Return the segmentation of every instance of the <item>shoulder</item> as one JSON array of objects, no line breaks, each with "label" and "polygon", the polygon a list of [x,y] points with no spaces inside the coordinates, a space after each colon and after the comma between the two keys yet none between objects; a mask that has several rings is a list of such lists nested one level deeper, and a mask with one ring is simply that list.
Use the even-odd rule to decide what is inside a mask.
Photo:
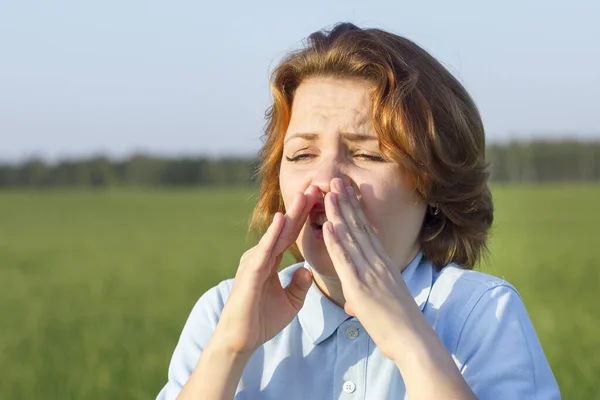
[{"label": "shoulder", "polygon": [[495,330],[508,319],[499,318],[501,312],[503,316],[508,314],[522,318],[527,318],[521,298],[515,287],[504,279],[482,272],[462,269],[457,264],[450,264],[442,269],[434,272],[431,289],[425,310],[425,314],[429,321],[443,338],[450,350],[456,349],[465,330],[470,330],[471,321],[476,318],[482,323],[485,319],[485,324],[476,323],[478,330]]},{"label": "shoulder", "polygon": [[450,265],[435,273],[429,300],[430,305],[428,318],[447,347],[465,378],[476,394],[478,398],[525,398],[556,399],[560,398],[559,390],[536,333],[520,295],[514,286],[504,279],[480,272],[461,269],[455,265]]},{"label": "shoulder", "polygon": [[196,302],[192,309],[187,322],[188,325],[197,321],[202,321],[216,326],[216,324],[226,301],[231,291],[233,284],[233,279],[228,279],[222,281],[205,291]]},{"label": "shoulder", "polygon": [[470,270],[466,270],[453,263],[438,271],[434,271],[429,302],[439,305],[448,301],[466,306],[476,304],[484,295],[498,290],[513,293],[517,296],[519,295],[515,287],[503,278],[498,277],[482,272]]},{"label": "shoulder", "polygon": [[499,277],[478,271],[465,269],[454,263],[452,263],[434,273],[434,284],[444,284],[458,282],[476,287],[487,288],[491,288],[504,285],[513,286],[502,277]]},{"label": "shoulder", "polygon": [[[209,289],[198,299],[191,312],[190,319],[196,319],[196,317],[201,317],[205,320],[208,315],[212,316],[211,320],[217,320],[230,294],[235,282],[235,278],[229,278],[231,279],[224,280]],[[278,273],[282,286],[287,286],[291,281],[294,272],[299,268],[304,267],[304,262],[300,262],[289,266],[285,268]]]},{"label": "shoulder", "polygon": [[[183,328],[180,340],[187,340],[194,343],[194,347],[201,349],[207,344],[219,321],[225,305],[229,297],[235,282],[234,277],[220,282],[206,291],[196,302],[191,311]],[[304,263],[299,263],[288,267],[278,273],[283,287],[287,286],[291,280],[293,274],[296,269],[302,267]]]},{"label": "shoulder", "polygon": [[[172,356],[169,368],[169,380],[158,396],[159,399],[174,398],[176,397],[191,374],[203,350],[206,346],[216,328],[225,304],[232,290],[234,282],[233,278],[220,282],[203,293],[194,305],[184,326]],[[284,287],[288,285],[293,274],[296,269],[302,267],[305,263],[299,263],[286,268],[278,274]]]}]

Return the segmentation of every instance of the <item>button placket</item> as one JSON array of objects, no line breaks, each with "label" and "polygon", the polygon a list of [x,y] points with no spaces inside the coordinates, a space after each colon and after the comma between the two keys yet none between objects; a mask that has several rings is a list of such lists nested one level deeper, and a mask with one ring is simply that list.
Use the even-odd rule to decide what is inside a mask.
[{"label": "button placket", "polygon": [[368,356],[368,336],[357,320],[354,318],[348,320],[341,325],[338,329],[336,337],[337,343],[337,355],[335,371],[334,385],[339,395],[339,399],[349,400],[362,398],[365,388],[364,378],[366,377],[366,359]]}]

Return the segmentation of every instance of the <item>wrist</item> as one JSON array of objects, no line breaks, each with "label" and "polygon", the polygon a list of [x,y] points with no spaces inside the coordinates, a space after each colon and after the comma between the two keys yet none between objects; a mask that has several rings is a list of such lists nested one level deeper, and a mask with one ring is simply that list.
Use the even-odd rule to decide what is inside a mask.
[{"label": "wrist", "polygon": [[394,332],[394,336],[389,342],[388,347],[391,353],[386,356],[396,364],[410,363],[411,359],[425,355],[430,347],[437,342],[441,343],[437,335],[420,310],[415,305],[414,309],[409,307],[404,314],[400,316],[392,331]]},{"label": "wrist", "polygon": [[226,340],[222,340],[221,338],[213,336],[213,337],[209,342],[203,352],[203,357],[206,353],[208,359],[219,360],[225,363],[246,363],[250,358],[254,351],[239,351],[230,346]]},{"label": "wrist", "polygon": [[402,324],[398,324],[394,332],[396,333],[394,342],[393,351],[389,358],[399,367],[409,365],[437,358],[441,355],[449,357],[449,353],[435,331],[423,315],[419,309],[418,311],[407,315]]},{"label": "wrist", "polygon": [[218,337],[213,337],[203,350],[197,365],[181,392],[178,399],[226,399],[233,398],[244,370],[250,358],[251,354],[232,351],[230,347],[223,344]]},{"label": "wrist", "polygon": [[401,371],[418,367],[423,367],[424,365],[431,364],[434,357],[432,353],[432,349],[425,339],[421,337],[414,336],[411,338],[406,338],[402,341],[402,345],[400,347],[404,350],[395,353],[391,359]]},{"label": "wrist", "polygon": [[415,330],[402,341],[403,352],[394,356],[393,360],[404,380],[407,388],[407,393],[420,393],[426,388],[432,393],[450,393],[454,395],[447,397],[470,399],[474,398],[471,390],[465,381],[451,355],[433,329],[428,324],[428,329]]}]

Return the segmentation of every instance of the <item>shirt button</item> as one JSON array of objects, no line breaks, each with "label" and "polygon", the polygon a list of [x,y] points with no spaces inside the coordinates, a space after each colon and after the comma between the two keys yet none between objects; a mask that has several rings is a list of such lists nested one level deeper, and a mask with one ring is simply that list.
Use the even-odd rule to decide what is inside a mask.
[{"label": "shirt button", "polygon": [[343,391],[346,393],[352,393],[355,391],[356,387],[356,385],[351,381],[345,381],[343,385]]},{"label": "shirt button", "polygon": [[349,327],[345,329],[345,334],[348,339],[352,339],[352,340],[357,338],[359,334],[359,332],[358,328],[354,327]]}]

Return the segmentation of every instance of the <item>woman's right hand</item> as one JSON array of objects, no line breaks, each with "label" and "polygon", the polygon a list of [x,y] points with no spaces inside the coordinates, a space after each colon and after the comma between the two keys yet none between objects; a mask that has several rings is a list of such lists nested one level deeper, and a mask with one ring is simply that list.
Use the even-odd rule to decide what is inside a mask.
[{"label": "woman's right hand", "polygon": [[251,355],[256,349],[276,335],[292,321],[302,307],[306,294],[312,283],[312,277],[308,269],[298,268],[295,272],[289,285],[283,288],[278,275],[278,269],[284,253],[296,240],[307,218],[319,195],[319,190],[312,185],[302,194],[298,194],[286,214],[276,213],[269,227],[257,245],[245,252],[241,258],[230,295],[223,309],[219,322],[211,340],[212,344],[234,354]]}]

